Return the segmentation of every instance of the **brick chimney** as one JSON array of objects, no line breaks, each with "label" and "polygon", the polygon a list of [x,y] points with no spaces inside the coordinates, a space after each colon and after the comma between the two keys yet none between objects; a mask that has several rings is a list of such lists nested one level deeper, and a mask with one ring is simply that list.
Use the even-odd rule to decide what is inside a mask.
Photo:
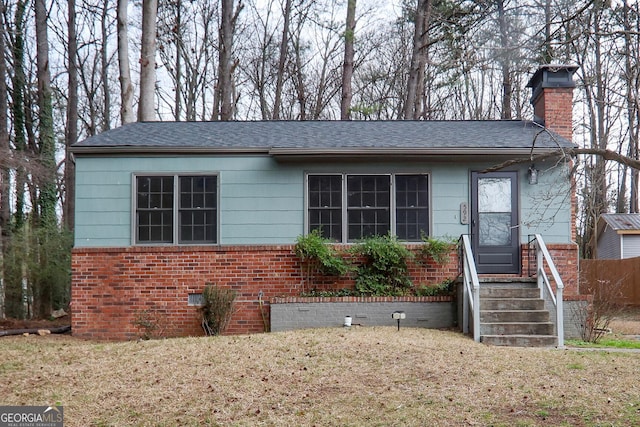
[{"label": "brick chimney", "polygon": [[575,86],[573,75],[578,67],[573,65],[554,65],[542,65],[531,78],[527,86],[532,88],[531,104],[534,108],[534,121],[552,131],[571,141],[572,137],[572,122],[573,90]]}]

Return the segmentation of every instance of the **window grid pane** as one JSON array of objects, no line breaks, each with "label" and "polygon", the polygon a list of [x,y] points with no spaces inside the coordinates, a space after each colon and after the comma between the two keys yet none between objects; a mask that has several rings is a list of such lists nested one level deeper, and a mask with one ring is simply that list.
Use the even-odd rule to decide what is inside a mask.
[{"label": "window grid pane", "polygon": [[136,214],[137,234],[137,242],[152,243],[171,243],[173,239],[173,177],[159,176],[140,176],[136,178],[137,202]]},{"label": "window grid pane", "polygon": [[347,183],[348,241],[379,235],[385,235],[389,233],[390,229],[390,177],[386,175],[375,176],[365,175],[352,175],[347,177]]},{"label": "window grid pane", "polygon": [[217,211],[216,207],[217,201],[217,178],[214,176],[180,176],[180,187],[179,226],[179,243],[215,243],[217,239],[216,226]]},{"label": "window grid pane", "polygon": [[396,175],[396,234],[399,239],[409,241],[420,241],[422,234],[429,235],[428,220],[428,180],[426,175]]},{"label": "window grid pane", "polygon": [[319,229],[322,236],[331,240],[342,241],[342,179],[340,175],[310,175],[308,178],[308,205],[309,231]]}]

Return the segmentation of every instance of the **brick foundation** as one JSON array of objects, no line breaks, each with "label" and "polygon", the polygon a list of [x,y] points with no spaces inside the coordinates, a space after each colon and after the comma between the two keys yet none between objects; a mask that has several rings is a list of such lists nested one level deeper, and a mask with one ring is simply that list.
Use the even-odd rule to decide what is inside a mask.
[{"label": "brick foundation", "polygon": [[[270,300],[279,297],[296,297],[300,295],[302,282],[298,258],[294,254],[293,245],[266,245],[262,246],[181,247],[75,248],[72,253],[72,328],[74,336],[91,339],[129,340],[139,338],[146,331],[140,325],[143,316],[157,327],[152,334],[165,337],[203,335],[198,318],[198,307],[188,305],[188,296],[192,293],[201,293],[207,282],[237,290],[236,307],[225,334],[259,333],[269,329],[270,321]],[[447,265],[424,265],[412,262],[409,269],[414,285],[433,284],[457,277],[458,271],[457,255],[453,253]],[[549,245],[552,256],[556,257],[566,287],[565,294],[571,294],[577,287],[577,245]],[[355,282],[350,278],[330,278],[314,284],[320,290],[352,288]]]},{"label": "brick foundation", "polygon": [[[198,318],[197,307],[188,305],[188,294],[201,293],[206,283],[213,283],[223,287],[229,287],[237,291],[236,307],[225,334],[258,333],[269,329],[270,299],[277,297],[299,296],[301,291],[301,276],[298,259],[294,254],[293,245],[267,246],[90,248],[75,248],[72,253],[72,328],[74,336],[85,338],[122,340],[139,338],[145,330],[139,325],[142,314],[157,324],[154,334],[167,337],[178,336],[203,335]],[[457,258],[453,257],[445,267],[410,265],[410,273],[415,284],[434,284],[457,276]],[[349,288],[354,286],[353,280],[348,278],[335,278],[315,284],[321,290]]]}]

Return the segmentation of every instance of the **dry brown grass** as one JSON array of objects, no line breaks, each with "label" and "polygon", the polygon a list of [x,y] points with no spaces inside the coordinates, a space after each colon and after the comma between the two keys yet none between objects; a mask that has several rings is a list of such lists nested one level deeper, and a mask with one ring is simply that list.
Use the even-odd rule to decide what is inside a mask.
[{"label": "dry brown grass", "polygon": [[365,426],[561,426],[640,425],[640,353],[488,347],[454,332],[421,329],[363,328],[323,329],[244,336],[209,337],[118,343],[85,342],[68,337],[8,337],[0,339],[0,405],[46,405],[58,402],[64,406],[66,426],[184,425]]},{"label": "dry brown grass", "polygon": [[636,335],[640,336],[640,307],[629,307],[624,310],[610,322],[610,327],[614,333],[626,335]]}]

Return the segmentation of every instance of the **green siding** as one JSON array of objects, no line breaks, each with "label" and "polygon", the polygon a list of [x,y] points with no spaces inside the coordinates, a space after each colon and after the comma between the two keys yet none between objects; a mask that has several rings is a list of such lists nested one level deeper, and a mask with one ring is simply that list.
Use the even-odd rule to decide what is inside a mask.
[{"label": "green siding", "polygon": [[[352,164],[342,163],[280,163],[267,156],[223,156],[196,155],[184,157],[104,157],[98,158],[78,156],[76,160],[76,218],[75,245],[81,247],[97,247],[130,246],[132,241],[131,230],[132,179],[134,173],[216,173],[219,177],[219,244],[264,244],[293,243],[298,235],[304,232],[304,178],[306,173],[428,173],[430,177],[431,199],[431,229],[434,236],[456,237],[469,232],[469,226],[460,224],[460,203],[470,204],[469,176],[471,170],[482,170],[491,164],[477,165],[461,163],[361,163]],[[526,179],[527,164],[520,169],[521,241],[526,242],[528,234],[541,233],[549,243],[568,243],[571,233],[568,185],[556,184],[568,173],[562,167],[541,172],[539,185],[529,185]]]}]

